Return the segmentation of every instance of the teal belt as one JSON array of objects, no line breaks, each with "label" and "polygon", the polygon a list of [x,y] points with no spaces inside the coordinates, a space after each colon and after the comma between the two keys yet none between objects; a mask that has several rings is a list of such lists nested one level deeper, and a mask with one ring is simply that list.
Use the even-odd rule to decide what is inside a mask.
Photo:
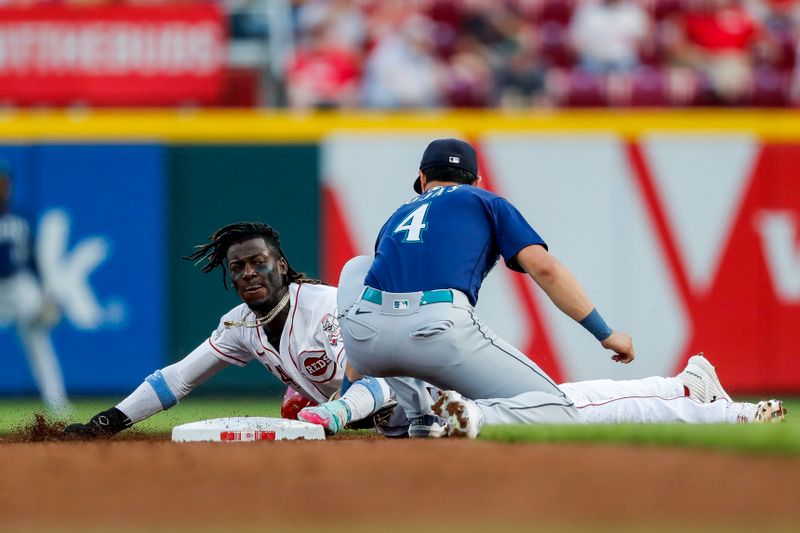
[{"label": "teal belt", "polygon": [[[424,291],[420,301],[420,305],[425,305],[435,303],[453,303],[453,295],[451,290],[447,289],[436,290]],[[362,294],[362,299],[378,305],[382,305],[382,292],[367,286]]]}]

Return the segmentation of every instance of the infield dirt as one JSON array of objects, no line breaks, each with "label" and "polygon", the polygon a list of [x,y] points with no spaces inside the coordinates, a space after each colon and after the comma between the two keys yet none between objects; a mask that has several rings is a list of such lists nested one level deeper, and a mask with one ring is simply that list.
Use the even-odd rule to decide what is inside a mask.
[{"label": "infield dirt", "polygon": [[366,530],[399,531],[412,528],[418,531],[481,530],[604,530],[669,529],[680,527],[683,531],[796,529],[800,521],[800,459],[775,456],[762,457],[697,450],[608,446],[507,444],[457,440],[421,441],[354,438],[323,442],[215,443],[174,444],[165,438],[138,438],[103,442],[27,442],[0,440],[0,530],[93,531],[169,531]]}]

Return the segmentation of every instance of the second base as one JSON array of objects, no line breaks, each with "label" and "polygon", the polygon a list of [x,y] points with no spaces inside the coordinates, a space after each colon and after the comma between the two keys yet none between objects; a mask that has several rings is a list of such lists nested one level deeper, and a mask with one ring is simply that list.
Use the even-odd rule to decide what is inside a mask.
[{"label": "second base", "polygon": [[288,440],[325,440],[324,430],[321,426],[300,421],[277,418],[259,417],[233,417],[204,420],[180,425],[172,429],[172,442],[242,442]]}]

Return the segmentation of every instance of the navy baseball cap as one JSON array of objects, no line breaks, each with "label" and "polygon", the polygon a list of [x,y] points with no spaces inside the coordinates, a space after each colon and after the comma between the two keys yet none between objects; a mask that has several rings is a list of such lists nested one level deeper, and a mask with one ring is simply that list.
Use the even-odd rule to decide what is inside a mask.
[{"label": "navy baseball cap", "polygon": [[[478,177],[478,165],[476,152],[472,146],[466,142],[458,139],[449,138],[433,140],[427,147],[423,153],[419,168],[421,170],[437,167],[453,167],[465,170]],[[415,192],[422,193],[421,185],[419,176],[417,176],[413,186]]]},{"label": "navy baseball cap", "polygon": [[0,178],[10,178],[12,173],[10,164],[4,159],[0,159]]}]

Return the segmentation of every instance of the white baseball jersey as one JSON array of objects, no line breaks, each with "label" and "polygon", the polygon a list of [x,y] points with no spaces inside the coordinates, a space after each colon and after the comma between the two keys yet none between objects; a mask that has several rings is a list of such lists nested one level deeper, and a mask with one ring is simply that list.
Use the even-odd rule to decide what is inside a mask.
[{"label": "white baseball jersey", "polygon": [[324,402],[339,389],[344,375],[345,355],[336,309],[336,288],[324,285],[291,283],[289,287],[290,299],[290,310],[281,336],[280,345],[277,349],[271,345],[261,327],[225,326],[225,321],[253,322],[256,318],[245,303],[235,307],[221,318],[219,326],[211,335],[204,346],[217,357],[227,363],[242,366],[253,360],[257,360],[284,383],[317,402]]}]

